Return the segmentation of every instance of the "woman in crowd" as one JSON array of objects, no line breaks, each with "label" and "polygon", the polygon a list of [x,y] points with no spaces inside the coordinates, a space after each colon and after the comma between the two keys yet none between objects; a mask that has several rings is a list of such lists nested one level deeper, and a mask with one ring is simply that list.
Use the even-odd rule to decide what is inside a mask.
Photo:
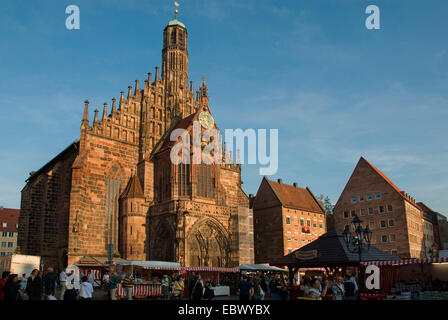
[{"label": "woman in crowd", "polygon": [[42,272],[39,272],[39,270],[35,269],[32,272],[30,277],[28,278],[26,291],[29,298],[29,300],[41,300],[43,291],[43,287]]},{"label": "woman in crowd", "polygon": [[253,282],[253,300],[262,300],[262,298],[264,295],[263,289],[261,288],[260,283],[258,279],[255,279]]},{"label": "woman in crowd", "polygon": [[179,300],[181,297],[184,291],[185,287],[184,281],[182,276],[178,275],[173,285],[173,297],[175,300]]},{"label": "woman in crowd", "polygon": [[323,299],[321,298],[326,296],[328,283],[326,280],[322,288],[322,292],[321,289],[320,291],[321,285],[320,281],[316,278],[314,278],[311,282],[311,287],[309,291],[309,297],[316,300],[321,300]]},{"label": "woman in crowd", "polygon": [[345,288],[343,282],[343,278],[341,275],[337,275],[339,276],[336,276],[335,281],[332,287],[333,299],[334,300],[343,300],[345,295]]}]

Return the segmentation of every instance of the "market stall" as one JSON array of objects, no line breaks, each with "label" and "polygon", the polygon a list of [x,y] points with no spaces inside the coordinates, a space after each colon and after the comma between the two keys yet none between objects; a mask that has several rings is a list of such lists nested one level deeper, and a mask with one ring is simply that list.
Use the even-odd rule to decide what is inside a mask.
[{"label": "market stall", "polygon": [[[351,251],[348,247],[341,232],[337,230],[333,230],[324,234],[314,241],[291,253],[279,259],[270,262],[270,264],[281,267],[287,266],[289,271],[290,289],[290,293],[291,299],[297,299],[296,291],[297,287],[293,284],[297,281],[302,269],[311,271],[311,268],[324,268],[326,277],[338,273],[347,274],[347,271],[354,276],[357,283],[362,287],[359,269],[360,263],[358,254]],[[363,261],[390,261],[398,259],[398,258],[373,246],[369,246],[362,254]],[[331,293],[329,293],[326,298],[331,299]],[[302,292],[298,292],[297,294],[302,294]]]},{"label": "market stall", "polygon": [[[168,275],[173,279],[182,269],[180,264],[175,262],[147,261],[117,261],[116,264],[117,273],[119,274],[120,279],[123,279],[128,271],[132,272],[135,280],[135,283],[133,287],[132,296],[138,299],[149,298],[156,298],[162,296],[162,289],[161,280],[164,275]],[[121,283],[118,283],[116,297],[121,299],[125,297],[125,291]]]},{"label": "market stall", "polygon": [[86,256],[83,256],[76,264],[80,271],[80,276],[88,276],[89,273],[92,273],[94,277],[94,287],[100,287],[102,284],[102,276],[104,273],[104,271],[108,269],[106,262],[104,259]]},{"label": "market stall", "polygon": [[448,257],[438,258],[406,259],[387,261],[365,261],[362,265],[377,265],[380,269],[380,290],[377,292],[370,292],[361,296],[362,299],[410,300],[448,300]]},{"label": "market stall", "polygon": [[193,272],[201,275],[201,277],[204,282],[211,281],[216,285],[212,287],[215,296],[230,296],[232,289],[232,283],[235,283],[234,275],[239,273],[241,271],[237,268],[210,267],[186,267],[181,269],[187,273],[186,279],[190,278]]}]

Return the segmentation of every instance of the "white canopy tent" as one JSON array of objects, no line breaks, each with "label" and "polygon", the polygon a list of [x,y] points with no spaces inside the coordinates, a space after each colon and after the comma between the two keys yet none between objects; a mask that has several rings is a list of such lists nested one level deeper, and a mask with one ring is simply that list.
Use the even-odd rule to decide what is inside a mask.
[{"label": "white canopy tent", "polygon": [[254,271],[273,272],[289,272],[286,270],[278,267],[272,266],[271,266],[268,264],[243,264],[243,265],[236,267],[238,269],[242,271]]}]

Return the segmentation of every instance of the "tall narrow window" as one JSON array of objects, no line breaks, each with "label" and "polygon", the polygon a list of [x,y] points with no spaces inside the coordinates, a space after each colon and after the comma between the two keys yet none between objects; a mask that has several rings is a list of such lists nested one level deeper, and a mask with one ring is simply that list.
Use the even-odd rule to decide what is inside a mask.
[{"label": "tall narrow window", "polygon": [[203,164],[199,165],[197,170],[198,174],[197,187],[197,196],[212,198],[216,197],[215,196],[215,179],[213,175],[213,171],[211,167],[208,165]]},{"label": "tall narrow window", "polygon": [[118,245],[118,201],[120,193],[121,185],[121,181],[109,177],[106,181],[106,226],[105,230],[106,234],[106,245],[113,244],[116,249]]},{"label": "tall narrow window", "polygon": [[178,167],[178,195],[181,196],[189,195],[191,194],[191,190],[190,169],[190,165],[188,164],[179,164]]}]

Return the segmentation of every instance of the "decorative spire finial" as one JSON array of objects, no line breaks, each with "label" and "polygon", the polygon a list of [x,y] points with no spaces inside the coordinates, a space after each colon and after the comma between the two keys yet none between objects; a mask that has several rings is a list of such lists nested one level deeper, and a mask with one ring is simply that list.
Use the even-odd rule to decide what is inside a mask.
[{"label": "decorative spire finial", "polygon": [[202,80],[203,84],[205,81],[205,77],[206,76],[202,75]]},{"label": "decorative spire finial", "polygon": [[177,20],[177,16],[179,12],[179,10],[177,8],[179,7],[179,3],[176,1],[175,0],[174,4],[176,8],[174,11],[175,16],[175,20]]},{"label": "decorative spire finial", "polygon": [[104,106],[102,120],[104,121],[107,117],[107,104],[105,101]]},{"label": "decorative spire finial", "polygon": [[85,100],[85,106],[83,116],[82,123],[82,127],[88,127],[89,123],[88,116],[88,111],[89,101],[87,100]]},{"label": "decorative spire finial", "polygon": [[98,114],[99,110],[97,109],[95,109],[94,112],[95,113],[94,118],[94,123],[93,121],[94,125],[98,120]]}]

